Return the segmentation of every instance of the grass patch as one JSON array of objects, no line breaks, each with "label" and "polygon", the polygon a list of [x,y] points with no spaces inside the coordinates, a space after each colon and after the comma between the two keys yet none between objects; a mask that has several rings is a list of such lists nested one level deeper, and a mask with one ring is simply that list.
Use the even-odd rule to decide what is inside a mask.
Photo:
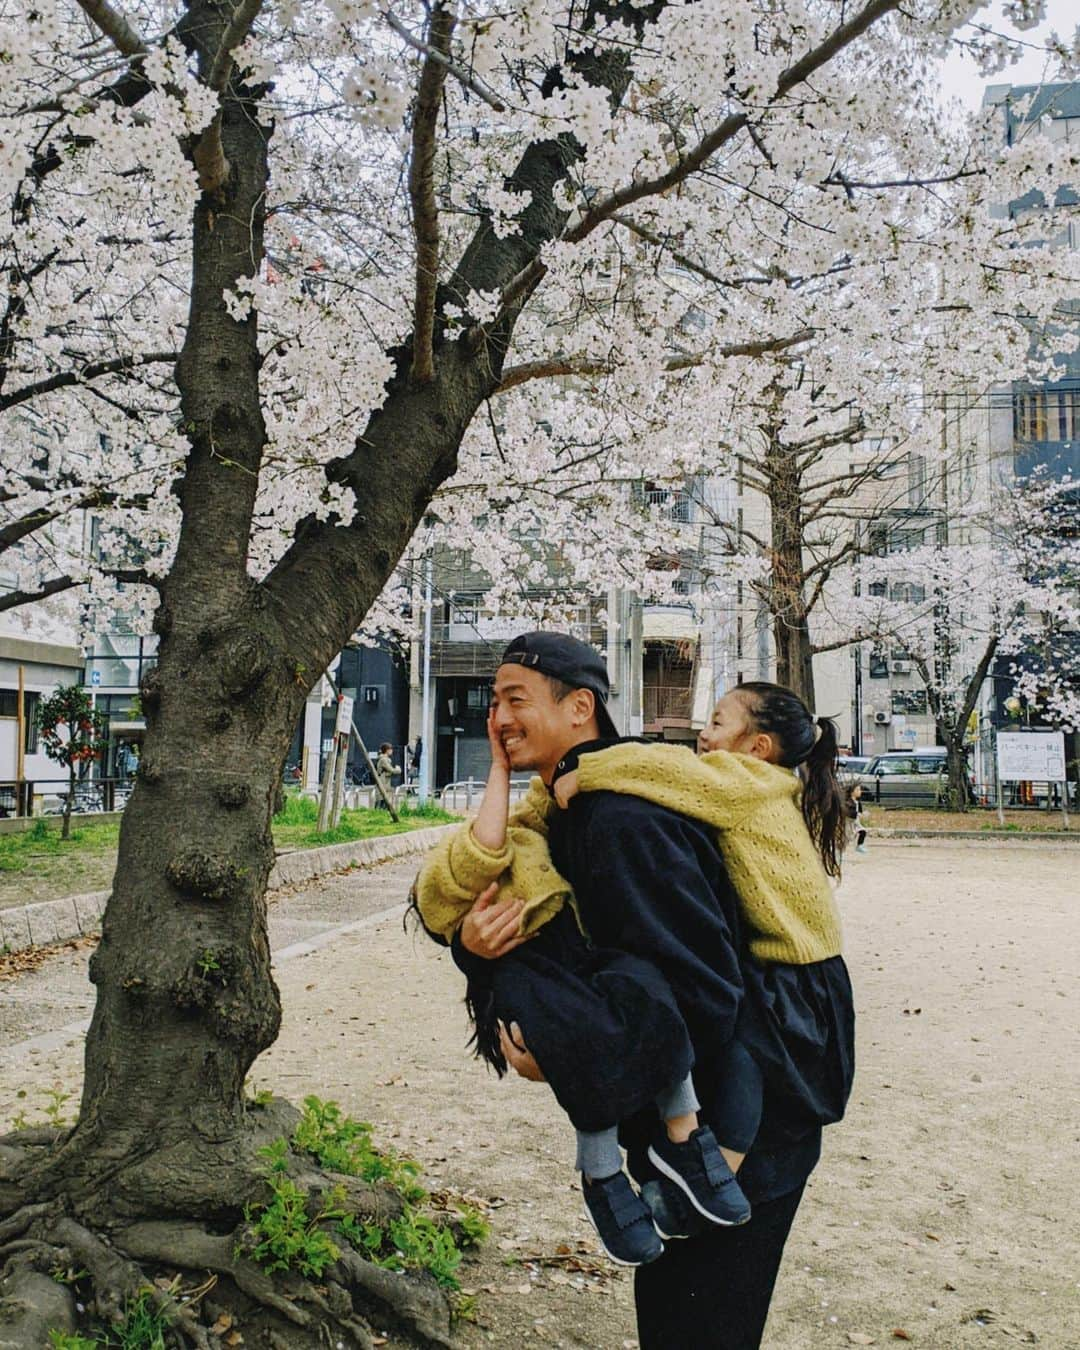
[{"label": "grass patch", "polygon": [[[973,808],[966,812],[951,812],[930,807],[925,809],[909,808],[887,809],[871,801],[864,802],[869,814],[868,826],[872,835],[873,829],[912,829],[930,833],[941,831],[960,831],[978,833],[1034,834],[1061,831],[1063,827],[1060,808],[1048,813],[1043,809],[1005,810],[1006,825],[1001,827],[995,809]],[[1077,817],[1070,811],[1070,829],[1078,829]]]},{"label": "grass patch", "polygon": [[[0,834],[0,908],[110,888],[115,870],[120,823],[77,823],[80,817],[73,817],[70,840],[60,840],[60,817],[35,820],[30,829],[20,833]],[[276,847],[298,849],[352,841],[461,820],[432,804],[422,809],[413,804],[400,808],[401,820],[395,824],[385,810],[345,810],[338,828],[321,833],[317,830],[318,801],[292,793],[286,797],[283,811],[273,819],[273,836]]]},{"label": "grass patch", "polygon": [[101,855],[117,849],[120,823],[115,822],[75,825],[78,817],[74,817],[70,836],[66,841],[60,838],[60,817],[47,819],[38,818],[27,831],[0,835],[0,872],[22,872],[32,867],[36,870],[43,865],[75,855]]},{"label": "grass patch", "polygon": [[459,822],[460,818],[434,805],[425,806],[405,805],[399,808],[400,821],[394,823],[385,810],[362,808],[343,810],[340,822],[335,828],[321,832],[317,830],[318,804],[314,798],[291,794],[286,799],[284,808],[273,820],[273,834],[276,845],[297,848],[314,847],[400,833],[439,824]]}]

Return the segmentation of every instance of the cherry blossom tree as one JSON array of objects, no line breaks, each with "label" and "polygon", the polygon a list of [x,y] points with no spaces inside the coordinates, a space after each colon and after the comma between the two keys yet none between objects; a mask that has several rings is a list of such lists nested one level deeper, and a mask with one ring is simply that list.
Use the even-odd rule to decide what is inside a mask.
[{"label": "cherry blossom tree", "polygon": [[[218,1272],[290,1347],[371,1344],[364,1317],[395,1318],[416,1341],[446,1343],[446,1310],[420,1281],[397,1281],[350,1252],[316,1285],[293,1277],[287,1297],[237,1252],[247,1203],[266,1194],[263,1143],[293,1129],[289,1106],[245,1103],[244,1078],[281,1023],[264,918],[275,788],[308,689],[365,617],[391,606],[383,592],[420,522],[473,545],[493,576],[531,566],[527,537],[558,540],[573,585],[640,574],[658,539],[635,525],[626,483],[730,464],[731,423],[770,427],[794,452],[868,410],[864,364],[897,380],[879,317],[905,302],[905,273],[940,306],[910,339],[930,366],[957,360],[960,328],[999,314],[986,360],[1026,354],[1031,323],[1052,317],[1065,265],[1019,247],[1025,227],[993,220],[985,205],[1068,180],[1068,144],[984,148],[949,133],[929,94],[933,65],[959,33],[993,68],[998,38],[966,24],[977,7],[966,0],[795,0],[744,4],[527,0],[508,6],[277,0],[44,0],[0,3],[2,248],[0,552],[17,579],[2,607],[47,600],[124,611],[159,634],[159,663],[140,689],[147,729],[136,786],[123,817],[117,875],[90,974],[97,991],[77,1126],[0,1143],[0,1257],[24,1312],[9,1339],[44,1343],[34,1263],[71,1262],[90,1271],[101,1316],[116,1316],[149,1264]],[[288,1161],[301,1190],[318,1198],[331,1184],[307,1155]],[[209,1344],[195,1310],[171,1304],[177,1341]],[[365,1216],[394,1203],[382,1189],[353,1186],[347,1208]],[[1009,13],[1030,18],[1035,0],[1009,0]]]},{"label": "cherry blossom tree", "polygon": [[[964,747],[970,720],[996,661],[1010,663],[1020,690],[1052,722],[1070,732],[1080,727],[1080,671],[1076,656],[1080,622],[1080,547],[1076,529],[1077,505],[1075,484],[1034,480],[995,491],[979,510],[969,509],[950,518],[948,541],[863,560],[857,566],[860,596],[851,616],[866,636],[898,644],[907,652],[925,687],[939,742],[948,750],[948,800],[953,809],[963,809],[970,800]],[[870,595],[875,581],[881,598]]]}]

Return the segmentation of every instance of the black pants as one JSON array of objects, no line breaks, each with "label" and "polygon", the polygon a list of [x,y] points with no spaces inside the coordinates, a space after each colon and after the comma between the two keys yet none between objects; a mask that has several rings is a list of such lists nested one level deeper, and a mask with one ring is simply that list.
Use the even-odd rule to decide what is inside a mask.
[{"label": "black pants", "polygon": [[751,1221],[739,1227],[719,1228],[701,1237],[669,1242],[662,1258],[635,1271],[635,1299],[640,1350],[757,1350],[760,1344],[784,1247],[806,1184],[774,1200],[754,1203]]}]

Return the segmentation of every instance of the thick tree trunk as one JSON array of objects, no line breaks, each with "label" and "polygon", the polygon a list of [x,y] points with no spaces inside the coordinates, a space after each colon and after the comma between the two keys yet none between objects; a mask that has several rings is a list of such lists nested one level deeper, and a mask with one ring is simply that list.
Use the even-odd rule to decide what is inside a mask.
[{"label": "thick tree trunk", "polygon": [[796,454],[771,432],[764,457],[769,492],[772,567],[768,594],[774,634],[777,682],[793,690],[815,711],[815,690],[803,554],[802,481]]},{"label": "thick tree trunk", "polygon": [[[266,933],[265,886],[274,857],[270,826],[277,782],[305,693],[298,662],[285,651],[279,627],[247,575],[246,556],[265,435],[260,396],[256,314],[237,322],[226,312],[225,297],[261,267],[269,136],[247,91],[230,89],[223,102],[221,140],[231,170],[220,191],[201,197],[193,218],[193,272],[188,330],[176,373],[190,449],[180,492],[184,515],[175,561],[164,584],[155,624],[160,636],[159,661],[140,691],[148,728],[136,786],[123,817],[116,875],[91,973],[98,999],[87,1042],[84,1095],[77,1128],[50,1162],[45,1189],[62,1189],[74,1211],[96,1221],[154,1214],[208,1216],[239,1210],[255,1160],[244,1127],[243,1082],[253,1059],[275,1039],[281,1015]],[[189,31],[203,69],[212,64],[227,16],[213,0],[192,0]]]}]

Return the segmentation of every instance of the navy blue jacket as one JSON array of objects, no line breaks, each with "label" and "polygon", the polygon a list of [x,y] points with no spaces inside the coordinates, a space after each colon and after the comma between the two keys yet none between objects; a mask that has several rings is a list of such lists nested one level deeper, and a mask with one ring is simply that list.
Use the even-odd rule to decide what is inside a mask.
[{"label": "navy blue jacket", "polygon": [[[736,1035],[765,1061],[767,1083],[759,1134],[739,1175],[750,1200],[767,1200],[794,1190],[806,1179],[819,1157],[822,1123],[843,1113],[853,1066],[850,984],[841,958],[807,967],[777,967],[783,978],[778,1007],[761,1007],[774,1001],[772,988],[761,987],[770,977],[743,949],[738,904],[712,828],[639,798],[607,792],[580,794],[550,824],[550,844],[555,867],[572,884],[584,923],[593,941],[646,958],[666,977],[686,1023],[694,1052],[694,1077],[707,1119],[711,1094],[724,1088],[710,1073],[710,1065],[724,1061],[723,1048]],[[632,1155],[645,1139],[631,1127],[625,1138]]]}]

